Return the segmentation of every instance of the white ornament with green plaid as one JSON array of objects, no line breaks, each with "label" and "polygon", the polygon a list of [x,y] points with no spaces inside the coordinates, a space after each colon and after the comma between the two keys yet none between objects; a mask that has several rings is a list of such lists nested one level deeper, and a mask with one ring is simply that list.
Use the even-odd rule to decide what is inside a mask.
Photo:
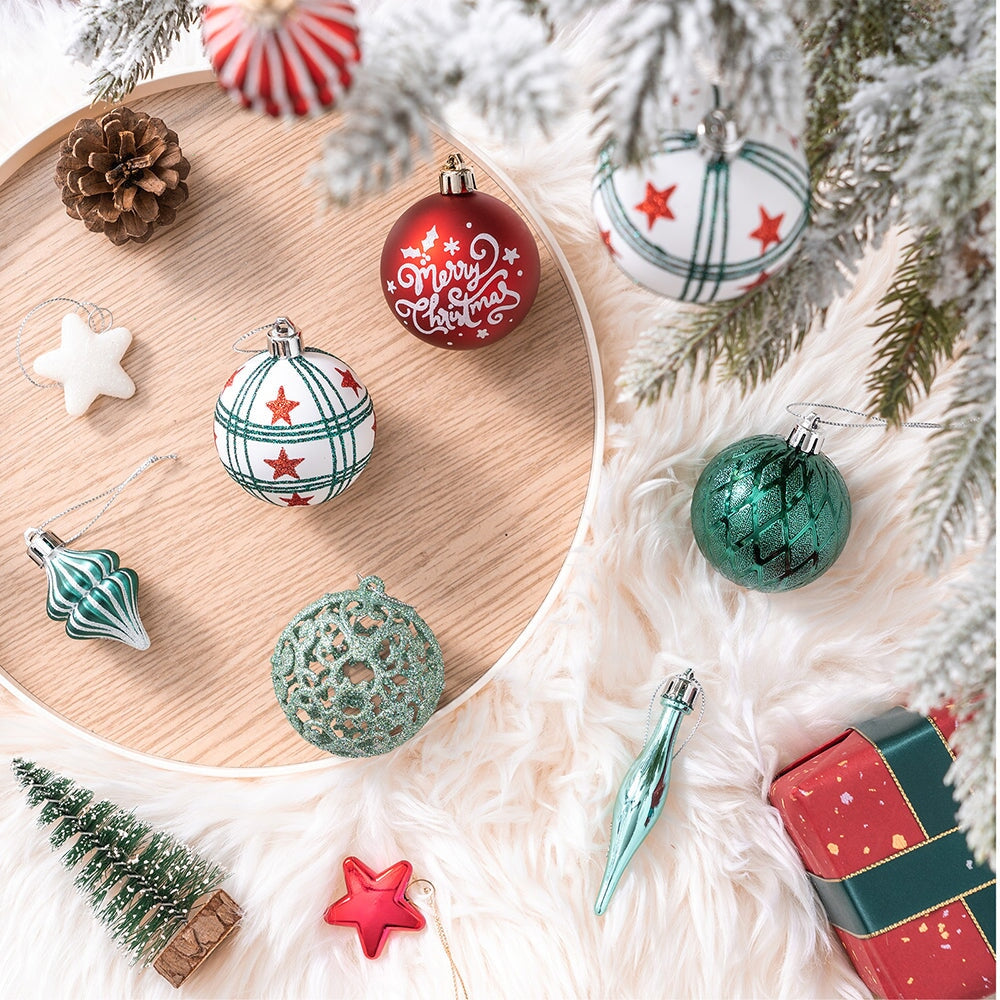
[{"label": "white ornament with green plaid", "polygon": [[808,167],[797,138],[777,127],[769,143],[742,134],[714,90],[695,92],[678,115],[678,127],[663,134],[656,150],[643,162],[634,166],[619,165],[613,145],[602,148],[594,184],[593,208],[601,236],[616,264],[637,283],[661,295],[685,301],[702,302],[735,298],[761,285],[789,260],[805,229],[809,213],[810,185]]},{"label": "white ornament with green plaid", "polygon": [[257,354],[233,374],[221,392],[215,410],[215,439],[219,457],[230,476],[249,494],[279,506],[314,506],[341,494],[365,469],[374,447],[376,417],[368,391],[348,363],[323,351],[303,348],[299,331],[286,319],[278,319],[268,333],[269,350]]}]

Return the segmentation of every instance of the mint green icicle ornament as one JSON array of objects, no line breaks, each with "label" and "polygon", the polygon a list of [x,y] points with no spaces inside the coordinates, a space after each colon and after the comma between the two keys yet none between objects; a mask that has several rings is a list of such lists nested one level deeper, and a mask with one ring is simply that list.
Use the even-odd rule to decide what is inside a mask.
[{"label": "mint green icicle ornament", "polygon": [[106,638],[119,641],[141,651],[150,647],[150,641],[140,619],[137,605],[138,579],[134,570],[120,567],[119,557],[115,552],[107,549],[81,551],[67,548],[61,539],[51,532],[31,529],[25,534],[28,556],[45,570],[48,582],[46,611],[51,620],[64,621],[67,635],[75,639]]},{"label": "mint green icicle ornament", "polygon": [[356,590],[328,594],[299,612],[281,633],[272,657],[272,680],[277,698],[289,722],[304,739],[323,750],[344,757],[374,756],[394,749],[413,736],[433,714],[444,688],[444,667],[440,645],[429,627],[412,607],[386,594],[382,580],[373,575],[361,579]]},{"label": "mint green icicle ornament", "polygon": [[674,745],[683,718],[690,713],[698,694],[704,691],[689,668],[684,673],[673,676],[661,698],[663,709],[659,721],[637,758],[630,767],[619,789],[615,802],[608,855],[604,874],[595,905],[595,913],[600,916],[605,912],[612,896],[632,857],[662,812],[669,788]]}]

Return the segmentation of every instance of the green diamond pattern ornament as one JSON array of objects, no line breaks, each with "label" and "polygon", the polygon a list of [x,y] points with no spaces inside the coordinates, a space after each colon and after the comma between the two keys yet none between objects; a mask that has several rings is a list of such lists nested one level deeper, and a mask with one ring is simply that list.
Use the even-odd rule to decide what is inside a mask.
[{"label": "green diamond pattern ornament", "polygon": [[67,548],[59,537],[48,531],[31,530],[26,535],[29,557],[45,570],[48,583],[46,610],[52,620],[65,622],[66,634],[75,639],[105,638],[119,641],[139,650],[149,649],[150,641],[140,619],[138,608],[138,576],[130,568],[120,568],[119,556],[112,549],[76,550]]},{"label": "green diamond pattern ornament", "polygon": [[365,469],[374,448],[376,420],[371,397],[349,364],[323,351],[303,347],[300,332],[288,319],[278,318],[268,332],[269,350],[258,353],[232,375],[220,394],[215,410],[215,442],[220,460],[231,478],[250,494],[280,507],[315,506],[341,494]]},{"label": "green diamond pattern ornament", "polygon": [[773,435],[755,435],[728,446],[708,463],[696,484],[690,509],[695,539],[704,557],[724,576],[743,587],[766,592],[783,592],[803,586],[820,577],[837,560],[847,541],[851,523],[851,502],[845,481],[836,466],[819,451],[818,417],[810,412],[786,439]]},{"label": "green diamond pattern ornament", "polygon": [[343,757],[375,756],[396,748],[411,737],[427,722],[437,705],[445,684],[442,651],[431,629],[413,608],[385,594],[383,580],[371,575],[360,580],[357,590],[327,594],[298,613],[283,631],[272,655],[272,679],[277,699],[292,726],[307,741],[325,751]]}]

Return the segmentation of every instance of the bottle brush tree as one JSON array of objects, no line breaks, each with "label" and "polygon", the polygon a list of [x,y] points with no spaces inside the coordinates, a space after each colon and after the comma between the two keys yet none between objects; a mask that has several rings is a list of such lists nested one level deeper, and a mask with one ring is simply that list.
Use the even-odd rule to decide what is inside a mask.
[{"label": "bottle brush tree", "polygon": [[220,890],[194,912],[197,902],[226,878],[227,873],[166,833],[156,831],[133,814],[106,800],[94,801],[94,792],[20,757],[12,762],[14,776],[26,792],[29,805],[39,809],[38,824],[48,828],[51,848],[62,851],[62,863],[75,874],[74,882],[117,943],[130,957],[132,963],[144,966],[151,964],[176,987],[239,922],[240,909]]}]

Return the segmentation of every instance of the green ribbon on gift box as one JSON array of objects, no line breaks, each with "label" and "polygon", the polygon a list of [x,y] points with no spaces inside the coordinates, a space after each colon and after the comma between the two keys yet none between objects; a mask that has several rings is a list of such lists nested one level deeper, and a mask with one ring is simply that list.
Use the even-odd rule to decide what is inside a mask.
[{"label": "green ribbon on gift box", "polygon": [[825,879],[810,873],[810,878],[833,925],[857,937],[874,936],[951,903],[964,902],[990,948],[995,952],[996,932],[995,876],[989,869],[974,862],[962,832],[955,826],[955,802],[944,780],[953,758],[937,727],[928,719],[902,708],[897,708],[853,728],[877,748],[928,839],[860,871],[840,879]]}]

